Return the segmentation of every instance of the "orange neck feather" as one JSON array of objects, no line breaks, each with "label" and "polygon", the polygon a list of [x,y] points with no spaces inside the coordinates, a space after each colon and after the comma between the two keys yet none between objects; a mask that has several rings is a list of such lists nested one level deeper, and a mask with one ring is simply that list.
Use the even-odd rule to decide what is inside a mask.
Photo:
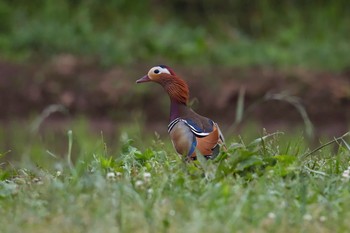
[{"label": "orange neck feather", "polygon": [[185,105],[187,105],[187,103],[189,99],[189,90],[188,86],[185,81],[181,79],[176,76],[174,76],[170,79],[162,79],[160,83],[162,83],[161,84],[167,92],[170,98],[175,101]]}]

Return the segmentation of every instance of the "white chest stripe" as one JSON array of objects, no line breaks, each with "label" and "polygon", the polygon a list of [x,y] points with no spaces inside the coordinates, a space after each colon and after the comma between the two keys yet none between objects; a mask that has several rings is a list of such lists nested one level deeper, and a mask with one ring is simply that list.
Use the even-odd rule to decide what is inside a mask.
[{"label": "white chest stripe", "polygon": [[168,133],[170,133],[170,132],[173,128],[180,120],[180,118],[177,118],[175,119],[168,124]]},{"label": "white chest stripe", "polygon": [[185,120],[180,118],[177,118],[175,119],[169,123],[168,128],[168,133],[170,133],[170,132],[177,123],[180,122],[180,121],[185,123],[195,135],[201,137],[207,136],[211,133],[205,132],[200,132],[197,130]]}]

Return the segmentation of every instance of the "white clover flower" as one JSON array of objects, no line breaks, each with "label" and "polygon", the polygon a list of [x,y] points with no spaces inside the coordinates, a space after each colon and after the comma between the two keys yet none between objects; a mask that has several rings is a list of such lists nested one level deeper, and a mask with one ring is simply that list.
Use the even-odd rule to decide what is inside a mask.
[{"label": "white clover flower", "polygon": [[56,177],[58,177],[62,175],[62,171],[58,170],[56,172]]},{"label": "white clover flower", "polygon": [[108,172],[106,176],[107,179],[110,180],[114,180],[115,178],[115,173],[113,172]]},{"label": "white clover flower", "polygon": [[303,219],[307,221],[311,221],[312,220],[312,216],[309,214],[305,214],[303,217]]},{"label": "white clover flower", "polygon": [[175,216],[176,212],[175,210],[171,209],[169,212],[170,217],[171,216]]},{"label": "white clover flower", "polygon": [[147,191],[148,195],[152,195],[153,193],[154,192],[152,188],[149,188]]},{"label": "white clover flower", "polygon": [[145,183],[141,180],[137,180],[135,183],[135,187],[139,187],[138,188],[140,187]]},{"label": "white clover flower", "polygon": [[151,173],[147,172],[146,171],[143,175],[143,177],[146,182],[150,181],[151,177]]},{"label": "white clover flower", "polygon": [[269,212],[268,214],[268,218],[273,219],[277,218],[276,217],[276,216],[273,212]]},{"label": "white clover flower", "polygon": [[320,216],[319,220],[322,222],[325,222],[327,219],[328,218],[324,216]]},{"label": "white clover flower", "polygon": [[350,165],[346,170],[344,170],[343,174],[342,172],[343,181],[348,181],[350,178]]}]

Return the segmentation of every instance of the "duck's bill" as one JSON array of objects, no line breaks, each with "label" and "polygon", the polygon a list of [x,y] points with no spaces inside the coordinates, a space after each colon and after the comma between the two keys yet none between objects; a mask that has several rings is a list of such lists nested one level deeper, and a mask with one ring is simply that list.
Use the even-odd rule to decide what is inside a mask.
[{"label": "duck's bill", "polygon": [[136,81],[136,83],[140,83],[147,82],[151,81],[151,80],[148,75],[146,75]]}]

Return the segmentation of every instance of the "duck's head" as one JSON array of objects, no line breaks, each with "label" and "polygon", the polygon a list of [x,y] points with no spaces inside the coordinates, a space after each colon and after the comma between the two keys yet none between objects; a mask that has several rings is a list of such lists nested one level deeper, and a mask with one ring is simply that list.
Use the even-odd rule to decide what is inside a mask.
[{"label": "duck's head", "polygon": [[186,105],[189,99],[189,91],[188,86],[185,81],[178,77],[170,67],[163,65],[158,65],[151,68],[146,75],[136,81],[136,83],[153,82],[160,83],[167,92],[172,100],[174,100],[178,102]]}]

